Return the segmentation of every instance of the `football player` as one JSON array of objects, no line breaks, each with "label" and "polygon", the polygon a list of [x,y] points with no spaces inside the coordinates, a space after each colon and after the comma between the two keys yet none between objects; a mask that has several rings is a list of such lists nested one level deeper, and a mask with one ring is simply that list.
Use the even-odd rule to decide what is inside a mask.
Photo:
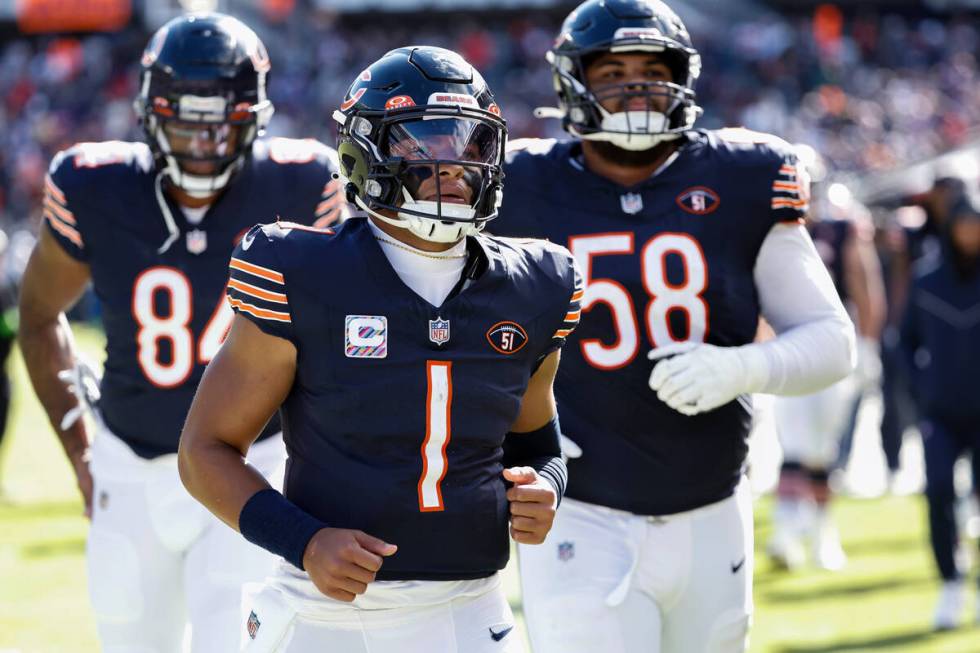
[{"label": "football player", "polygon": [[[32,382],[74,468],[91,525],[87,551],[90,596],[104,651],[178,652],[188,622],[192,629],[192,651],[231,651],[237,646],[241,583],[248,578],[262,578],[271,568],[273,556],[244,542],[195,503],[179,483],[176,460],[179,432],[206,363],[215,356],[234,315],[226,300],[227,264],[235,244],[252,225],[280,216],[310,223],[335,220],[345,204],[333,178],[336,154],[314,140],[258,139],[274,109],[265,92],[270,59],[255,33],[236,19],[218,14],[199,14],[176,18],[156,32],[143,54],[136,108],[148,142],[81,143],[56,155],[45,180],[44,225],[26,270],[21,299],[21,344]],[[91,282],[100,301],[107,341],[107,356],[93,435],[79,417],[77,394],[92,398],[98,392],[78,373],[72,391],[57,376],[76,364],[70,329],[64,315]],[[278,419],[265,426],[251,457],[256,469],[268,474],[281,464],[283,452]]]},{"label": "football player", "polygon": [[[885,299],[881,268],[873,243],[874,227],[867,209],[851,197],[845,186],[837,184],[830,189],[821,189],[807,228],[843,302],[851,309],[859,337],[857,341],[857,369],[850,376],[816,393],[798,397],[778,397],[774,405],[775,421],[783,455],[773,519],[774,531],[766,549],[776,565],[790,569],[798,567],[805,561],[808,543],[812,562],[821,569],[839,570],[846,562],[839,535],[829,511],[832,496],[829,475],[846,430],[854,427],[854,418],[864,394],[879,382],[881,368],[879,340],[886,313]],[[802,154],[809,153],[813,159],[817,154],[807,146],[798,146]]]},{"label": "football player", "polygon": [[[707,131],[692,129],[699,114],[694,88],[702,62],[680,18],[664,3],[653,0],[587,0],[569,14],[549,55],[560,107],[547,113],[558,116],[574,140],[519,142],[505,164],[509,192],[491,230],[502,235],[535,235],[569,247],[585,275],[583,318],[555,385],[564,434],[578,446],[571,451],[569,492],[545,547],[519,549],[528,630],[536,653],[589,651],[691,653],[744,651],[752,608],[752,523],[749,490],[743,479],[751,414],[750,393],[810,393],[845,376],[852,367],[854,329],[801,221],[808,205],[808,179],[789,146],[775,137],[742,129]],[[753,344],[760,314],[775,328],[776,339]]]},{"label": "football player", "polygon": [[[335,233],[280,224],[256,227],[232,256],[230,299],[237,313],[229,338],[206,372],[181,438],[180,469],[189,491],[246,538],[285,558],[283,565],[251,604],[244,635],[249,653],[333,650],[349,653],[473,653],[524,650],[497,574],[509,555],[508,529],[515,542],[538,545],[548,534],[566,479],[552,389],[559,349],[578,321],[581,281],[569,251],[544,241],[513,241],[480,234],[500,202],[506,129],[499,109],[481,75],[455,52],[433,47],[405,47],[391,51],[358,75],[338,110],[340,174],[350,197],[368,216],[349,220]],[[284,497],[243,462],[254,438],[281,403],[288,460]]]}]

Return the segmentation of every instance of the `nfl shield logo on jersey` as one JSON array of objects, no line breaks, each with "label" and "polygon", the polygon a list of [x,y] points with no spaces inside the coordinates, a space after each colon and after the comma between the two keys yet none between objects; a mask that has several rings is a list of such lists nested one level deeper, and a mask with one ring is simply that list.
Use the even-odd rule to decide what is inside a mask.
[{"label": "nfl shield logo on jersey", "polygon": [[439,317],[435,320],[429,320],[429,340],[438,345],[442,345],[449,341],[450,337],[450,322]]},{"label": "nfl shield logo on jersey", "polygon": [[643,197],[638,193],[626,193],[621,196],[621,207],[624,212],[631,215],[638,213],[643,209]]},{"label": "nfl shield logo on jersey", "polygon": [[250,638],[254,640],[256,638],[257,632],[261,624],[256,614],[253,610],[249,616],[247,622],[247,631]]},{"label": "nfl shield logo on jersey", "polygon": [[205,231],[196,229],[186,233],[186,246],[189,253],[197,255],[202,253],[206,250],[207,244],[207,235]]},{"label": "nfl shield logo on jersey", "polygon": [[558,544],[557,550],[559,560],[563,562],[567,562],[574,558],[575,552],[574,547],[574,543],[570,541],[566,541]]}]

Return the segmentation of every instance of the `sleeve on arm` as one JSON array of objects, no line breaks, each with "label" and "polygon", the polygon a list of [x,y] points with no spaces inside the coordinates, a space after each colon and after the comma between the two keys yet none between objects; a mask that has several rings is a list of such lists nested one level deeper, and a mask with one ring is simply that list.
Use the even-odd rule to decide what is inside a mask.
[{"label": "sleeve on arm", "polygon": [[555,330],[540,358],[542,358],[564,346],[567,339],[577,326],[581,316],[581,305],[584,294],[583,278],[577,265],[571,255],[567,254],[566,264],[568,269],[565,274],[568,288],[567,300],[560,304],[561,313]]},{"label": "sleeve on arm", "polygon": [[776,225],[771,228],[759,252],[754,272],[754,277],[762,313],[778,335],[775,339],[751,346],[765,356],[769,372],[767,383],[758,391],[777,394],[805,394],[816,391],[846,376],[853,369],[855,352],[855,331],[828,273],[805,229],[800,225]]},{"label": "sleeve on arm", "polygon": [[805,167],[799,160],[796,154],[791,151],[783,153],[778,167],[772,180],[770,196],[770,203],[771,215],[773,223],[794,223],[801,222],[805,217],[809,209],[810,189],[810,177]]},{"label": "sleeve on arm", "polygon": [[57,181],[65,174],[64,168],[71,165],[71,159],[61,152],[53,160],[48,173],[45,177],[44,184],[43,217],[46,227],[65,251],[73,258],[83,262],[88,260],[88,256],[75,212],[71,209],[69,199]]},{"label": "sleeve on arm", "polygon": [[232,255],[229,267],[230,275],[227,290],[228,300],[234,311],[253,322],[266,333],[292,341],[292,319],[285,278],[274,247],[276,242],[267,236],[262,226],[258,224],[247,233]]},{"label": "sleeve on arm", "polygon": [[347,204],[339,180],[332,179],[327,182],[322,191],[319,202],[315,210],[313,226],[320,228],[324,228],[347,219],[349,215]]},{"label": "sleeve on arm", "polygon": [[350,217],[350,208],[346,200],[346,194],[339,180],[333,176],[339,171],[339,161],[337,151],[324,145],[323,151],[319,158],[326,172],[326,182],[321,191],[318,203],[314,212],[314,219],[312,226],[323,228],[342,222]]}]

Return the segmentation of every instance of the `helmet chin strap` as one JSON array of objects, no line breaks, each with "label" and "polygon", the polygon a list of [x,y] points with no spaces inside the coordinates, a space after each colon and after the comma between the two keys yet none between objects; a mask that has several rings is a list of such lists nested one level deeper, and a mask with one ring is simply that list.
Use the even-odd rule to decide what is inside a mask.
[{"label": "helmet chin strap", "polygon": [[165,174],[165,170],[160,170],[157,174],[154,181],[155,196],[164,219],[168,234],[167,238],[164,242],[158,249],[158,254],[162,254],[166,252],[179,236],[179,232],[169,207],[163,194],[162,187],[162,180]]},{"label": "helmet chin strap", "polygon": [[[358,195],[354,199],[357,206],[373,217],[393,226],[406,229],[418,237],[431,242],[444,243],[454,243],[467,236],[476,235],[482,230],[482,226],[471,222],[454,222],[422,217],[399,211],[397,218],[386,216],[371,209]],[[412,210],[424,210],[430,208],[436,208],[437,202],[414,202],[406,202],[403,206]],[[474,210],[469,207],[455,207],[468,210],[471,218]],[[442,211],[447,216],[451,215],[445,204]]]},{"label": "helmet chin strap", "polygon": [[610,113],[600,107],[603,117],[601,124],[602,131],[588,134],[580,134],[572,125],[569,130],[576,136],[584,140],[600,140],[609,142],[622,149],[632,151],[641,151],[651,149],[661,142],[675,140],[680,137],[680,134],[668,132],[668,118],[663,113],[645,110]]},{"label": "helmet chin strap", "polygon": [[227,185],[233,173],[239,165],[238,161],[229,164],[221,174],[213,176],[194,175],[181,170],[178,161],[172,156],[165,153],[166,166],[163,170],[173,184],[192,197],[197,198],[207,198],[224,189]]}]

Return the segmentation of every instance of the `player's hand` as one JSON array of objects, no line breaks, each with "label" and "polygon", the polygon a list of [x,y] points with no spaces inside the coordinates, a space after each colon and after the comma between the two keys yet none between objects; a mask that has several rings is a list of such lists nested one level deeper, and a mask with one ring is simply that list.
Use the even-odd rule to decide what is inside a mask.
[{"label": "player's hand", "polygon": [[882,372],[882,364],[879,343],[875,340],[865,337],[857,337],[857,364],[855,372],[858,381],[862,388],[870,388],[880,383]]},{"label": "player's hand", "polygon": [[85,449],[81,454],[69,457],[76,477],[78,487],[83,498],[84,510],[84,514],[87,519],[91,519],[92,515],[93,481],[90,469],[90,457],[89,450]]},{"label": "player's hand", "polygon": [[[746,387],[748,374],[738,347],[719,347],[708,344],[685,342],[657,348],[649,352],[648,359],[659,361],[652,370],[649,385],[661,401],[680,413],[690,416],[709,411],[728,403],[750,389]],[[669,356],[673,356],[667,360],[660,360]]]},{"label": "player's hand", "polygon": [[369,583],[374,581],[377,572],[381,567],[384,557],[391,556],[397,551],[397,547],[358,530],[323,528],[315,534],[306,547],[303,558],[304,567],[316,587],[326,596],[340,601],[349,602],[365,592]]},{"label": "player's hand", "polygon": [[503,470],[503,477],[514,485],[507,492],[507,497],[510,502],[511,522],[510,534],[516,542],[526,544],[541,544],[545,539],[553,524],[558,501],[557,493],[554,487],[531,467],[512,467]]}]

